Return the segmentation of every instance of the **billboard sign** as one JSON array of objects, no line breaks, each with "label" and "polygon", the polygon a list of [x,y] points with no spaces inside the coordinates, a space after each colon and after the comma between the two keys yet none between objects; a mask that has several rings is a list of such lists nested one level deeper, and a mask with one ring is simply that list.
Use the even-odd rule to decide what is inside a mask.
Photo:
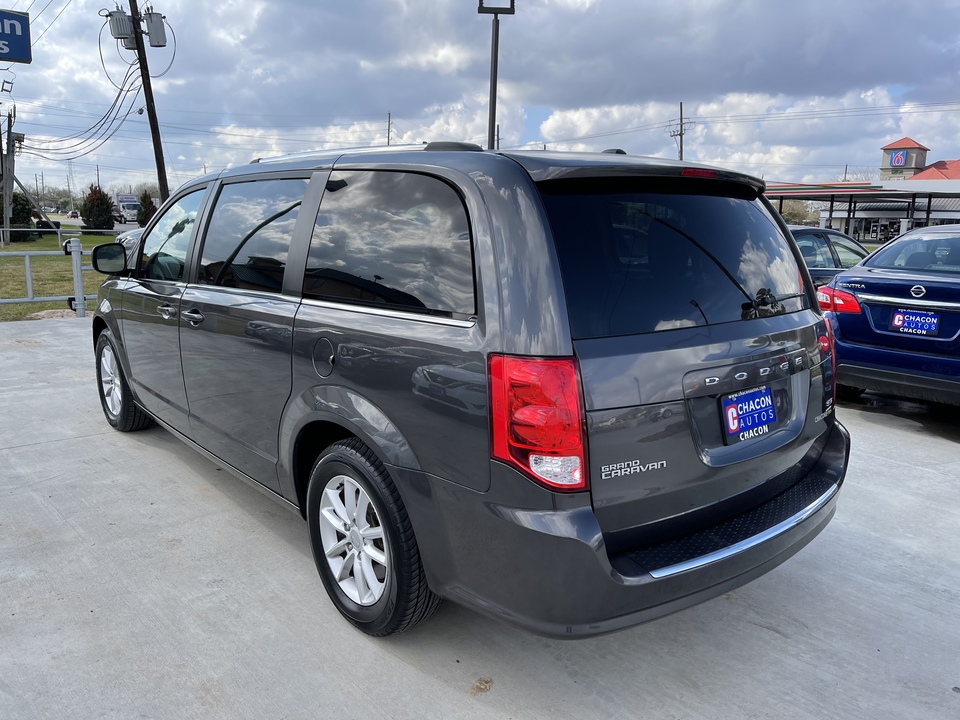
[{"label": "billboard sign", "polygon": [[31,64],[32,60],[29,20],[29,14],[8,10],[0,10],[0,61]]}]

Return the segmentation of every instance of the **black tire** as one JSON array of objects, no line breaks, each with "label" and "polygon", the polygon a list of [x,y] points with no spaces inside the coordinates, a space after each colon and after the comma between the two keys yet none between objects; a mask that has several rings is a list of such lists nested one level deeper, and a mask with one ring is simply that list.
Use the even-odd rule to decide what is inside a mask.
[{"label": "black tire", "polygon": [[837,384],[837,399],[844,401],[855,401],[861,397],[865,391],[864,389],[845,385]]},{"label": "black tire", "polygon": [[105,328],[97,338],[95,354],[98,392],[105,417],[110,425],[121,432],[141,431],[154,423],[148,414],[135,404],[122,370],[116,345],[111,332]]},{"label": "black tire", "polygon": [[[307,496],[307,518],[315,564],[328,594],[339,612],[355,627],[370,635],[381,637],[407,630],[433,615],[442,601],[428,587],[420,558],[419,549],[406,511],[397,489],[377,456],[358,439],[350,439],[334,443],[323,452],[311,472]],[[364,492],[370,503],[364,516],[358,520],[356,510],[352,518],[353,535],[335,527],[330,521],[330,512],[334,511],[337,521],[341,516],[330,504],[334,497],[341,499],[341,506],[349,516],[344,498],[348,488],[346,481],[352,481],[349,491]],[[386,562],[376,569],[369,557],[365,559],[369,567],[383,572],[378,583],[356,582],[355,572],[343,571],[364,561],[367,548],[382,554]],[[331,537],[339,541],[335,547],[353,548],[362,524],[375,534],[381,529],[383,540],[364,541],[364,552],[338,551],[328,560],[324,544],[324,532],[330,548]],[[335,577],[333,564],[340,565],[341,580]],[[365,586],[368,592],[366,600],[358,596]],[[321,531],[321,512],[328,512],[323,521],[325,529]],[[352,523],[349,519],[343,526],[349,532]],[[351,557],[357,558],[350,567]]]}]

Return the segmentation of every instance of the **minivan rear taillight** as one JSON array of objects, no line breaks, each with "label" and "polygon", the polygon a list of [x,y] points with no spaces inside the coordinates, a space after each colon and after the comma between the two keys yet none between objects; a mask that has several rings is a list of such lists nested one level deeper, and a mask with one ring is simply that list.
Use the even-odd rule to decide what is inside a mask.
[{"label": "minivan rear taillight", "polygon": [[577,364],[574,358],[538,358],[492,355],[488,358],[491,389],[491,432],[493,457],[513,466],[538,483],[550,489],[560,491],[580,491],[588,488],[585,455],[584,420]]}]

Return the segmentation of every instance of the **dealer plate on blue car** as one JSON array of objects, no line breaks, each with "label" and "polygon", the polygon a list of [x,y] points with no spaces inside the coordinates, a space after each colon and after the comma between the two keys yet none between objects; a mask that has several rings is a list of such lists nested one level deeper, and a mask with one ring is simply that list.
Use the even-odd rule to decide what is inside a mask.
[{"label": "dealer plate on blue car", "polygon": [[733,444],[768,434],[776,425],[777,421],[775,405],[771,389],[765,385],[725,396],[721,400],[726,444]]},{"label": "dealer plate on blue car", "polygon": [[935,313],[915,310],[899,309],[892,314],[889,330],[900,333],[928,336],[937,336],[939,331],[939,315]]}]

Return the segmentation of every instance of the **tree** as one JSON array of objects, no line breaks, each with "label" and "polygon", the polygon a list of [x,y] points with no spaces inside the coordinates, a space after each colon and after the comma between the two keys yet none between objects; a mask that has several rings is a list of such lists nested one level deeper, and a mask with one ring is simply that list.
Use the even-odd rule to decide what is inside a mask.
[{"label": "tree", "polygon": [[135,185],[134,186],[133,190],[139,198],[145,191],[152,197],[159,197],[160,194],[157,183],[153,182],[142,182]]},{"label": "tree", "polygon": [[140,227],[144,227],[156,213],[157,208],[152,199],[149,189],[144,189],[140,194],[138,198],[141,207],[137,211],[137,222]]},{"label": "tree", "polygon": [[844,173],[837,176],[836,182],[872,182],[879,181],[881,173],[879,168],[861,166],[852,168],[846,167]]},{"label": "tree", "polygon": [[94,229],[112,230],[114,228],[113,203],[109,196],[98,186],[91,184],[87,194],[80,207],[80,212],[84,226]]},{"label": "tree", "polygon": [[808,224],[817,218],[818,214],[815,210],[811,208],[809,203],[801,200],[784,200],[781,215],[787,223],[797,225]]}]

